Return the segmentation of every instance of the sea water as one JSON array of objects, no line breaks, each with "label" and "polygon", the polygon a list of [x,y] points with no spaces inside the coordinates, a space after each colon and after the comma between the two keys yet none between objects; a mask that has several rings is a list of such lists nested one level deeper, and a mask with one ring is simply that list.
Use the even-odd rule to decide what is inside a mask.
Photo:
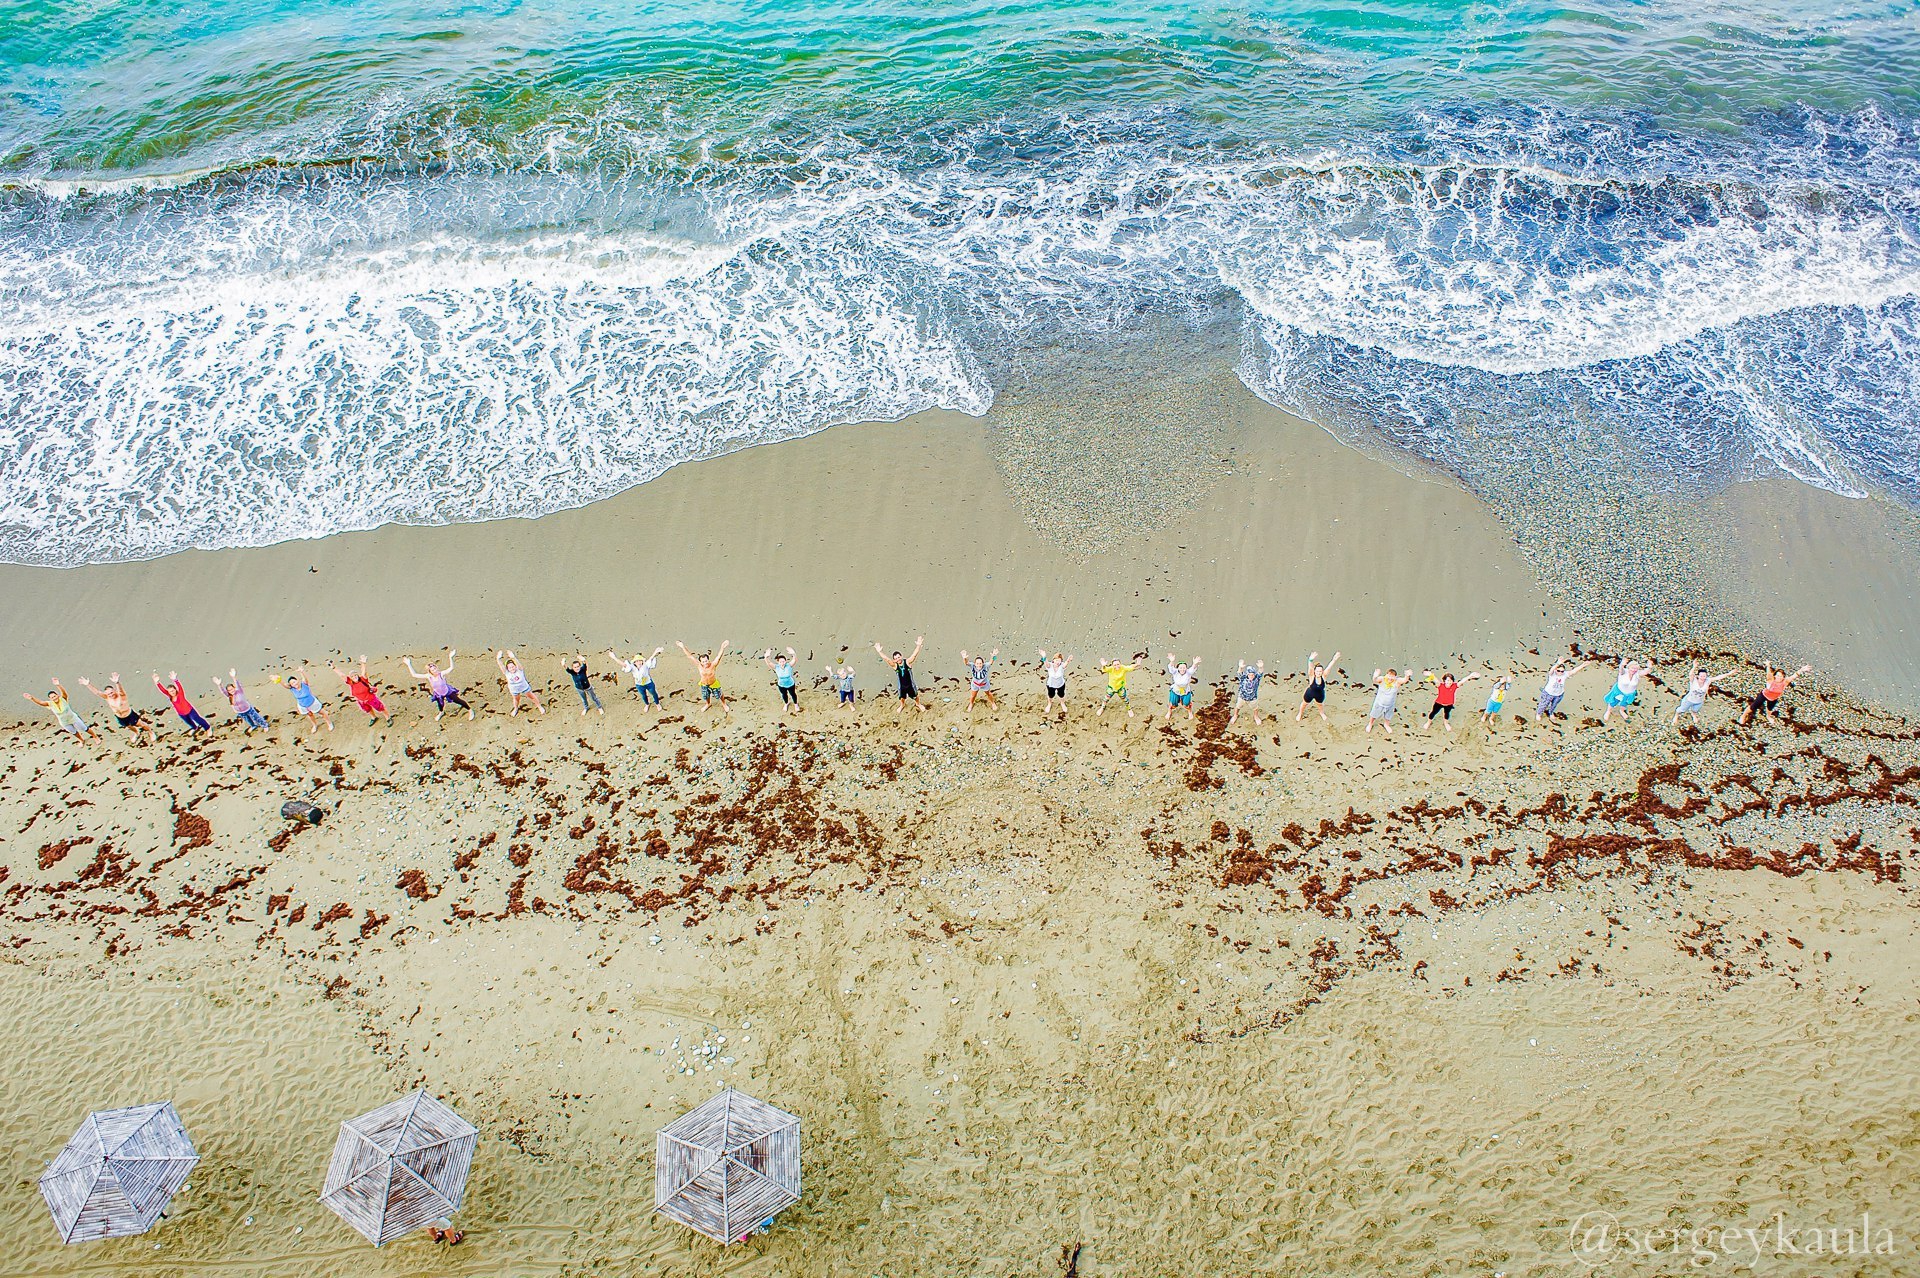
[{"label": "sea water", "polygon": [[[1397,0],[1225,7],[1129,3],[481,3],[446,9],[396,3],[0,0],[0,559],[69,565],[374,527],[536,514],[613,494],[683,461],[843,423],[942,408],[984,413],[1020,351],[1120,340],[1147,324],[1235,334],[1237,372],[1253,391],[1342,435],[1407,450],[1485,484],[1484,449],[1550,447],[1574,422],[1616,441],[1642,483],[1687,492],[1778,471],[1841,493],[1920,499],[1920,21],[1911,3],[1452,3]],[[1607,465],[1607,447],[1566,454],[1568,465]]]}]

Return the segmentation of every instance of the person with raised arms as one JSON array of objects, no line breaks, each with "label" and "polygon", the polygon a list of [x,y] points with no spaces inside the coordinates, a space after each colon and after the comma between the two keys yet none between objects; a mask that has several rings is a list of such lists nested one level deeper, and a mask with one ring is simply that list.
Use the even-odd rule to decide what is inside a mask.
[{"label": "person with raised arms", "polygon": [[228,681],[215,680],[216,689],[226,697],[234,714],[245,725],[245,733],[250,737],[255,730],[266,730],[269,726],[268,721],[262,712],[252,705],[237,674],[237,668],[230,668]]},{"label": "person with raised arms", "polygon": [[1546,674],[1537,707],[1537,716],[1544,720],[1551,719],[1558,711],[1565,692],[1568,680],[1591,662],[1583,659],[1569,668],[1563,659],[1556,661]]},{"label": "person with raised arms", "polygon": [[1307,682],[1300,705],[1296,713],[1296,722],[1301,722],[1309,704],[1316,705],[1323,722],[1329,721],[1325,709],[1326,688],[1328,672],[1337,667],[1340,654],[1337,650],[1325,664],[1318,663],[1318,652],[1311,653],[1306,668]]},{"label": "person with raised arms", "polygon": [[854,711],[856,704],[856,671],[844,658],[837,668],[830,662],[826,667],[828,675],[834,682],[838,696],[838,704],[844,712]]},{"label": "person with raised arms", "polygon": [[1044,647],[1038,650],[1042,663],[1041,674],[1046,693],[1042,709],[1043,719],[1047,717],[1050,707],[1057,701],[1061,720],[1066,716],[1066,696],[1068,667],[1074,658],[1071,654],[1054,653],[1050,656]]},{"label": "person with raised arms", "polygon": [[295,699],[297,711],[309,721],[308,735],[314,734],[323,721],[328,731],[333,731],[329,710],[312,689],[306,664],[302,663],[295,672],[274,676],[272,682],[285,686]]},{"label": "person with raised arms", "polygon": [[582,716],[586,717],[592,710],[596,710],[604,717],[605,708],[593,687],[584,653],[577,653],[574,661],[564,666],[582,702]]},{"label": "person with raised arms", "polygon": [[1000,651],[996,648],[986,657],[975,656],[971,658],[964,649],[960,653],[967,677],[969,692],[966,710],[970,713],[979,698],[984,697],[991,709],[997,709],[997,704],[991,685],[991,667]]},{"label": "person with raised arms", "polygon": [[725,652],[730,644],[730,640],[723,640],[719,648],[711,653],[696,655],[682,642],[678,640],[676,645],[696,669],[702,704],[710,709],[713,702],[717,703],[721,712],[730,716],[731,712],[727,705],[721,686],[719,670]]},{"label": "person with raised arms", "polygon": [[1768,663],[1766,667],[1766,681],[1750,701],[1740,721],[1741,726],[1746,726],[1757,712],[1777,722],[1779,717],[1778,709],[1780,701],[1791,684],[1801,676],[1811,671],[1811,665],[1804,665],[1791,674],[1781,670],[1776,670]]},{"label": "person with raised arms", "polygon": [[539,695],[532,689],[527,675],[511,650],[495,650],[496,664],[505,682],[511,698],[510,717],[516,717],[520,710],[523,697],[543,716],[548,712]]},{"label": "person with raised arms", "polygon": [[103,687],[94,686],[87,677],[81,677],[79,683],[104,701],[115,716],[120,727],[132,734],[137,745],[144,735],[147,744],[156,744],[157,731],[131,703],[117,672],[113,672]]},{"label": "person with raised arms", "polygon": [[1630,709],[1637,701],[1637,690],[1640,679],[1653,669],[1650,658],[1643,662],[1629,658],[1622,660],[1618,668],[1615,685],[1605,696],[1602,723],[1608,722],[1614,710],[1620,710],[1624,721],[1628,717]]},{"label": "person with raised arms", "polygon": [[1230,700],[1231,708],[1227,727],[1232,727],[1243,707],[1252,715],[1256,728],[1263,722],[1257,708],[1257,700],[1265,674],[1263,658],[1250,665],[1243,661],[1239,661],[1235,674],[1235,694]]},{"label": "person with raised arms", "polygon": [[913,665],[923,648],[925,636],[919,636],[912,655],[904,656],[897,649],[890,658],[877,640],[874,645],[875,651],[895,672],[897,683],[898,703],[896,707],[896,716],[903,712],[906,705],[912,703],[918,711],[925,713],[927,707],[919,701],[919,694],[914,678]]},{"label": "person with raised arms", "polygon": [[51,688],[45,700],[30,693],[23,693],[25,699],[50,711],[60,729],[90,743],[98,744],[101,739],[98,733],[88,724],[71,704],[70,697],[57,677],[51,679]]},{"label": "person with raised arms", "polygon": [[607,653],[610,660],[619,662],[623,672],[629,674],[633,680],[633,691],[642,698],[643,706],[659,707],[660,700],[653,674],[664,648],[657,646],[651,654],[635,653],[631,660],[622,659],[610,649]]},{"label": "person with raised arms", "polygon": [[1101,661],[1098,668],[1107,678],[1106,695],[1096,713],[1096,718],[1103,717],[1105,708],[1116,696],[1126,708],[1127,717],[1130,721],[1134,716],[1131,706],[1128,691],[1128,679],[1138,665],[1131,663],[1122,663],[1117,658]]},{"label": "person with raised arms", "polygon": [[362,655],[357,672],[337,666],[331,667],[340,678],[357,706],[368,715],[370,724],[376,723],[383,714],[389,727],[393,722],[393,715],[379,696],[368,674],[367,656]]},{"label": "person with raised arms", "polygon": [[211,737],[211,725],[194,707],[177,672],[170,672],[168,681],[162,682],[156,670],[152,676],[155,687],[163,693],[180,719],[186,724],[190,736],[204,733]]},{"label": "person with raised arms", "polygon": [[1700,724],[1699,713],[1713,684],[1731,677],[1733,670],[1721,675],[1711,675],[1695,661],[1690,662],[1687,688],[1676,708],[1671,726],[1678,729],[1682,715],[1691,715],[1695,726]]},{"label": "person with raised arms", "polygon": [[1503,674],[1494,678],[1487,702],[1480,721],[1482,728],[1490,732],[1497,727],[1498,716],[1502,711],[1505,699],[1512,682],[1512,676]]},{"label": "person with raised arms", "polygon": [[773,672],[780,698],[789,715],[796,715],[800,712],[795,659],[797,654],[790,645],[784,655],[777,655],[770,647],[762,653],[762,660]]},{"label": "person with raised arms", "polygon": [[1410,670],[1408,674],[1400,676],[1394,668],[1389,668],[1383,673],[1378,669],[1374,671],[1373,682],[1377,689],[1366,723],[1365,731],[1369,735],[1375,723],[1379,722],[1387,736],[1391,736],[1390,720],[1396,708],[1397,695],[1400,688],[1413,677]]},{"label": "person with raised arms", "polygon": [[1459,689],[1464,684],[1480,677],[1479,672],[1469,672],[1463,679],[1456,679],[1448,671],[1436,676],[1432,670],[1423,671],[1423,679],[1435,683],[1435,699],[1425,724],[1429,727],[1434,717],[1444,715],[1445,730],[1451,735],[1451,711],[1455,706]]},{"label": "person with raised arms", "polygon": [[1169,652],[1167,658],[1167,673],[1169,681],[1168,706],[1164,723],[1169,725],[1175,707],[1187,708],[1189,723],[1193,722],[1196,716],[1193,707],[1193,689],[1197,679],[1197,669],[1201,660],[1198,656],[1185,663],[1177,662],[1176,654]]},{"label": "person with raised arms", "polygon": [[474,710],[448,678],[454,669],[455,649],[450,646],[446,649],[446,658],[444,668],[429,660],[425,662],[426,674],[422,675],[414,667],[409,656],[402,659],[410,676],[427,684],[427,689],[436,708],[435,721],[443,719],[446,705],[453,704],[466,711],[470,721],[475,718]]}]

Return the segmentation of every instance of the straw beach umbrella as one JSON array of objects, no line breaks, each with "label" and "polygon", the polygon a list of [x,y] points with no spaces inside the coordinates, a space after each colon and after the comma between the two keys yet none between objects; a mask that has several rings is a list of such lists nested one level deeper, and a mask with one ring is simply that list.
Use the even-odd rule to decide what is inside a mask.
[{"label": "straw beach umbrella", "polygon": [[37,1182],[65,1244],[144,1233],[159,1219],[172,1196],[184,1185],[199,1157],[172,1103],[165,1102],[91,1113]]},{"label": "straw beach umbrella", "polygon": [[459,1208],[477,1140],[477,1129],[423,1090],[342,1123],[320,1201],[378,1246],[451,1214]]},{"label": "straw beach umbrella", "polygon": [[800,1199],[800,1120],[795,1116],[734,1089],[727,1089],[658,1132],[656,1156],[656,1210],[723,1244],[733,1242]]}]

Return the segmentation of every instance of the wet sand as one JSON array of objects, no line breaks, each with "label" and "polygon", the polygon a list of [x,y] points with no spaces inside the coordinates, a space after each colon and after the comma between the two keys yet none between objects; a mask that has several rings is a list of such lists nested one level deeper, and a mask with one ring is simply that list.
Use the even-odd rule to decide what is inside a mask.
[{"label": "wet sand", "polygon": [[1182,646],[1203,651],[1210,669],[1240,658],[1295,665],[1313,649],[1389,664],[1564,637],[1543,617],[1544,595],[1500,526],[1455,485],[1411,479],[1354,454],[1312,427],[1261,405],[1236,384],[1217,389],[1216,434],[1231,447],[1194,463],[1213,470],[1203,493],[1150,532],[1132,532],[1125,512],[1082,507],[1090,533],[1110,529],[1104,553],[1080,554],[1030,525],[996,463],[985,424],[957,415],[929,414],[898,424],[849,426],[684,467],[608,501],[536,520],[382,530],[264,548],[183,554],[151,562],[63,570],[0,566],[0,589],[17,603],[0,621],[0,682],[40,690],[48,674],[180,672],[196,687],[232,666],[256,675],[289,660],[414,652],[452,643],[473,660],[497,647],[711,646],[728,637],[736,649],[792,644],[817,662],[882,641],[891,649],[927,634],[930,661],[951,673],[961,647],[1025,655],[1044,642],[1082,656]]}]

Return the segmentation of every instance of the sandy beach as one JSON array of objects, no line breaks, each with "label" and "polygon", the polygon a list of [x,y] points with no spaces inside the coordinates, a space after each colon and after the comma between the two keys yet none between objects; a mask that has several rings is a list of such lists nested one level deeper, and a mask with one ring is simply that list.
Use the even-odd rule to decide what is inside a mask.
[{"label": "sandy beach", "polygon": [[[1920,729],[1861,694],[1847,662],[1902,633],[1912,602],[1889,567],[1840,579],[1791,550],[1800,535],[1872,559],[1861,511],[1747,492],[1751,575],[1728,577],[1728,615],[1765,608],[1779,643],[1839,594],[1817,676],[1794,686],[1784,724],[1734,725],[1761,652],[1700,652],[1735,675],[1695,729],[1669,726],[1689,649],[1667,646],[1631,720],[1598,721],[1614,650],[1571,617],[1534,551],[1458,485],[1374,463],[1224,382],[1196,379],[1180,417],[1195,424],[1177,483],[1152,458],[1064,503],[1031,436],[951,415],[845,428],[682,467],[612,500],[536,520],[403,529],[77,570],[1,568],[0,660],[14,685],[118,669],[150,711],[149,669],[179,670],[220,730],[211,742],[89,748],[28,713],[6,728],[0,985],[11,1099],[0,1135],[16,1188],[0,1205],[9,1274],[760,1274],[1565,1273],[1584,1268],[1575,1223],[1602,1211],[1630,1229],[1848,1228],[1865,1213],[1910,1255],[1920,1142],[1913,1080]],[[481,1129],[457,1251],[412,1238],[376,1252],[315,1202],[336,1123],[425,1085]],[[651,1214],[653,1132],[728,1083],[804,1117],[806,1196],[768,1232],[725,1251]],[[144,1237],[62,1250],[31,1183],[88,1108],[167,1098],[176,1102],[205,1159],[164,1223]],[[1376,664],[1519,674],[1491,731],[1477,722],[1486,684],[1467,683],[1451,732],[1414,730],[1430,698],[1405,692],[1392,737],[1360,731]],[[320,668],[337,730],[304,736],[267,672],[365,651],[397,721],[370,726]],[[804,663],[803,714],[783,719],[764,667],[730,657],[731,717],[704,714],[674,640],[796,646]],[[450,642],[480,719],[434,719],[398,662]],[[905,647],[924,632],[928,713],[899,718],[872,642]],[[1166,650],[1203,657],[1199,719],[1163,727]],[[1263,724],[1227,726],[1226,672],[1256,657],[1272,668]],[[661,711],[643,709],[603,653],[664,644]],[[1077,654],[1067,722],[1047,722],[1032,658],[1042,642]],[[518,648],[551,712],[510,718],[489,649]],[[1324,722],[1293,722],[1307,651],[1344,651]],[[959,648],[1003,650],[1001,708],[965,710]],[[1139,653],[1135,711],[1098,717],[1095,657]],[[236,665],[275,726],[244,739],[208,693]],[[1535,719],[1539,671],[1573,649],[1603,659],[1574,678],[1560,721]],[[1756,1273],[1890,1273],[1903,1259],[1767,1254]],[[583,718],[560,664],[585,650],[608,713]],[[842,713],[817,677],[844,651],[859,671],[862,701]],[[330,809],[316,829],[281,821],[280,802],[304,796]],[[1126,456],[1124,402],[1086,426]]]}]

